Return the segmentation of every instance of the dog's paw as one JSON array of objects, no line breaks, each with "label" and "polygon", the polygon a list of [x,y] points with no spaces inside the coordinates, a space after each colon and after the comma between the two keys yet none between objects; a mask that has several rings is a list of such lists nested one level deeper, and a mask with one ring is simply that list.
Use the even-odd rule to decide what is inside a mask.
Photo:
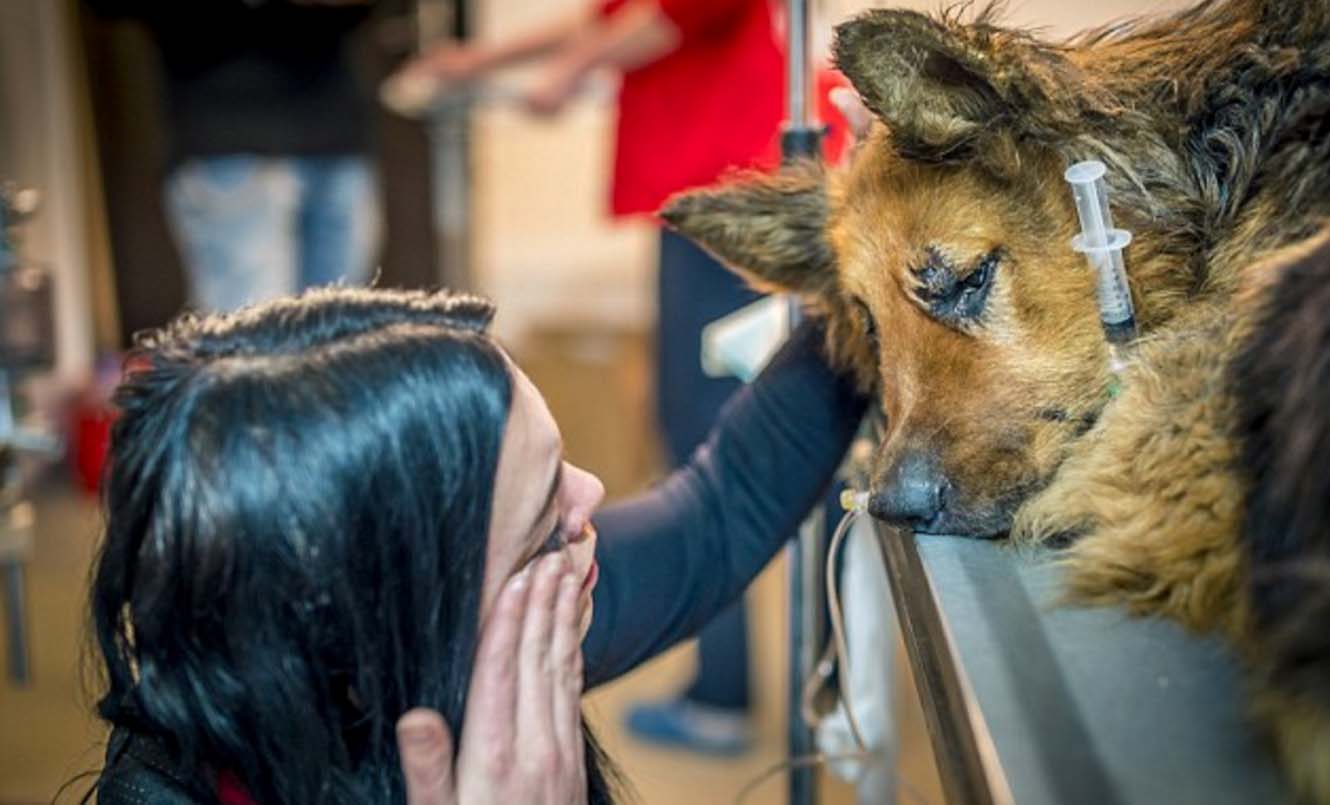
[{"label": "dog's paw", "polygon": [[1118,606],[1136,616],[1164,616],[1175,620],[1197,632],[1217,631],[1234,637],[1243,633],[1247,617],[1242,595],[1243,555],[1237,543],[1219,527],[1209,527],[1183,534],[1165,529],[1144,530],[1134,523],[1123,523],[1116,526],[1098,528],[1070,545],[1061,558],[1066,601],[1083,606]]},{"label": "dog's paw", "polygon": [[1236,633],[1243,625],[1242,585],[1245,558],[1238,541],[1244,488],[1235,470],[1238,447],[1231,436],[1231,398],[1222,390],[1224,356],[1217,348],[1218,340],[1184,332],[1143,347],[1121,393],[1103,412],[1098,423],[1062,465],[1052,484],[1017,513],[1013,535],[1019,541],[1044,541],[1075,534],[1063,554],[1067,598],[1076,604],[1120,606],[1137,615],[1160,615],[1177,619],[1190,628]]},{"label": "dog's paw", "polygon": [[1019,545],[1041,545],[1049,547],[1065,547],[1093,530],[1095,522],[1091,509],[1084,505],[1085,497],[1077,490],[1075,482],[1056,481],[1043,491],[1026,502],[1015,514],[1009,536],[1013,543]]}]

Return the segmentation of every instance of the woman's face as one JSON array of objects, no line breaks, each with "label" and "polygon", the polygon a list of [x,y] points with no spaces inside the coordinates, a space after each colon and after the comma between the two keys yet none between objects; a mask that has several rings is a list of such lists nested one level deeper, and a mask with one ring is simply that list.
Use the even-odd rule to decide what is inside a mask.
[{"label": "woman's face", "polygon": [[594,560],[596,536],[589,519],[603,498],[604,487],[597,477],[564,461],[561,434],[541,394],[523,372],[510,362],[513,384],[512,402],[504,432],[496,474],[482,596],[482,618],[487,615],[504,582],[536,557],[552,550],[565,549],[577,577],[583,580],[581,595],[581,629],[584,636],[592,619],[591,593],[599,573]]}]

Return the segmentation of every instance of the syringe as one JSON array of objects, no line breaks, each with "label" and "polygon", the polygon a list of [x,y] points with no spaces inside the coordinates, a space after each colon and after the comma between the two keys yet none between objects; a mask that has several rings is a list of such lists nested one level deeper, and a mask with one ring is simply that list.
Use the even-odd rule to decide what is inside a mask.
[{"label": "syringe", "polygon": [[1114,228],[1104,178],[1107,167],[1100,161],[1085,161],[1073,165],[1066,170],[1064,178],[1072,187],[1082,231],[1072,239],[1072,249],[1085,255],[1090,267],[1096,272],[1098,303],[1101,321],[1110,347],[1111,369],[1116,378],[1126,364],[1120,350],[1137,337],[1134,311],[1122,253],[1132,239],[1130,231]]}]

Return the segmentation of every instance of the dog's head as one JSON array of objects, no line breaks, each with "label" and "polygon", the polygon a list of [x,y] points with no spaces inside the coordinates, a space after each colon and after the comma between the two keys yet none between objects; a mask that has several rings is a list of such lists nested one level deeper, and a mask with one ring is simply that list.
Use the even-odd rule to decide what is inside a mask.
[{"label": "dog's head", "polygon": [[662,217],[764,289],[799,293],[826,314],[833,357],[856,371],[864,386],[879,389],[886,435],[875,464],[870,509],[880,517],[931,532],[992,536],[1007,530],[1017,505],[1052,476],[1072,443],[1087,431],[1108,398],[1107,346],[1098,319],[1094,276],[1069,243],[1080,227],[1063,171],[1088,133],[1113,131],[1117,110],[1101,82],[1090,80],[1074,49],[1044,44],[980,18],[969,23],[900,11],[874,11],[838,28],[837,61],[877,121],[846,167],[829,173],[814,165],[791,166],[775,176],[748,175],[673,199]]}]

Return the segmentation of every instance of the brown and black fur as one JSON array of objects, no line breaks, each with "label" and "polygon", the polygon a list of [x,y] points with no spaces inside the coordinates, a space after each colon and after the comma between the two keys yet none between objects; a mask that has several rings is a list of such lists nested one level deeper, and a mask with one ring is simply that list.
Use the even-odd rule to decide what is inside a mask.
[{"label": "brown and black fur", "polygon": [[[741,176],[722,186],[680,196],[663,211],[665,219],[763,287],[798,292],[827,317],[831,354],[879,393],[886,426],[873,477],[877,513],[924,531],[1035,541],[1067,539],[1068,588],[1077,601],[1121,605],[1227,635],[1251,658],[1270,655],[1258,574],[1241,535],[1252,477],[1243,471],[1244,397],[1233,394],[1234,359],[1260,328],[1262,301],[1330,216],[1330,0],[1210,0],[1180,14],[1093,31],[1064,43],[1048,43],[998,25],[994,8],[931,17],[907,11],[875,10],[837,28],[836,60],[879,122],[843,169],[794,166],[776,177]],[[1079,226],[1062,170],[1084,158],[1105,161],[1116,224],[1135,234],[1126,259],[1141,334],[1116,397],[1096,307],[1093,277],[1069,244]],[[1302,709],[1302,727],[1272,711],[1276,732],[1303,791],[1330,802],[1330,779],[1305,772],[1307,753],[1323,747],[1330,708]],[[927,515],[905,514],[891,504],[906,474],[937,477]],[[1308,673],[1325,685],[1327,669],[1317,666]]]},{"label": "brown and black fur", "polygon": [[1330,792],[1330,726],[1322,716],[1330,710],[1330,239],[1322,239],[1313,251],[1285,265],[1259,301],[1252,334],[1233,360],[1231,376],[1247,493],[1243,551],[1248,561],[1254,672],[1258,678],[1257,708],[1282,726],[1274,733],[1280,751],[1304,790]]}]

